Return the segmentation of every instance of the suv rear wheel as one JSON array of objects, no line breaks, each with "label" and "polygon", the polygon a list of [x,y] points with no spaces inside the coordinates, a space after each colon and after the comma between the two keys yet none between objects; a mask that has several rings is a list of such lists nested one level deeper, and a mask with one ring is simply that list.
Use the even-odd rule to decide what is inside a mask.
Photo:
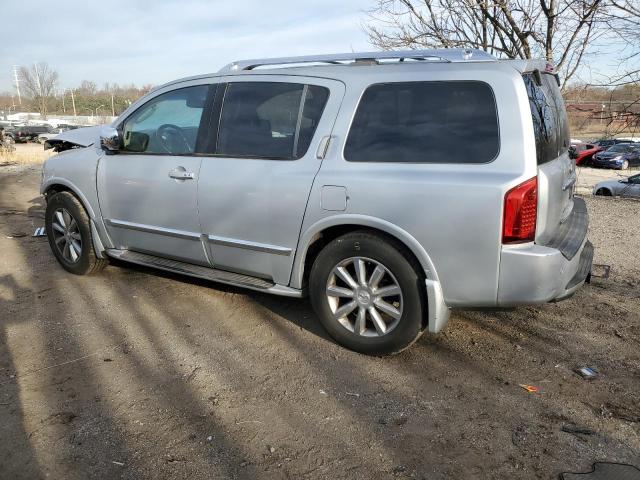
[{"label": "suv rear wheel", "polygon": [[97,272],[106,266],[107,260],[97,258],[94,251],[89,219],[84,208],[77,198],[68,192],[61,192],[53,195],[48,199],[45,217],[45,228],[50,246],[56,258],[64,269],[74,274],[83,275]]},{"label": "suv rear wheel", "polygon": [[379,236],[366,232],[353,232],[335,239],[322,250],[313,265],[310,276],[310,295],[313,306],[327,332],[339,343],[351,349],[365,354],[380,355],[398,353],[416,341],[424,330],[423,315],[426,305],[423,281],[416,268],[401,252],[398,245]]}]

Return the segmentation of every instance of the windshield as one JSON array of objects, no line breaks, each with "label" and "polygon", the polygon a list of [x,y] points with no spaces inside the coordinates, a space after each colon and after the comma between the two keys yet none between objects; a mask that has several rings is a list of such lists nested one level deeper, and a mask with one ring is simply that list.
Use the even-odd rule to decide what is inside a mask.
[{"label": "windshield", "polygon": [[623,145],[616,145],[611,147],[607,150],[608,152],[621,153],[627,152],[631,150],[631,147],[627,145],[621,144]]}]

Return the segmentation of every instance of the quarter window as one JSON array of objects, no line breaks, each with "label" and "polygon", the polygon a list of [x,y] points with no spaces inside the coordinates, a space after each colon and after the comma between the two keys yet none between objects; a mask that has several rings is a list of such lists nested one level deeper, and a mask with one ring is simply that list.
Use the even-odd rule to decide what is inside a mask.
[{"label": "quarter window", "polygon": [[570,144],[568,122],[564,103],[555,77],[550,74],[541,73],[537,74],[524,74],[523,78],[528,94],[536,144],[537,163],[542,164],[554,160],[568,150]]},{"label": "quarter window", "polygon": [[223,156],[277,159],[298,159],[306,153],[321,116],[328,97],[328,88],[301,84],[266,82],[239,82],[228,84],[224,98],[219,127],[216,153]]},{"label": "quarter window", "polygon": [[208,85],[202,85],[179,89],[157,96],[141,107],[125,120],[122,129],[123,151],[139,153],[173,155],[191,154],[195,152],[197,135],[208,91]]},{"label": "quarter window", "polygon": [[364,93],[356,112],[345,146],[344,154],[346,161],[359,162],[444,163],[484,163],[492,161],[498,154],[500,145],[498,119],[493,91],[486,83],[475,81],[453,81],[447,82],[432,81],[424,82],[385,83],[370,86]]}]

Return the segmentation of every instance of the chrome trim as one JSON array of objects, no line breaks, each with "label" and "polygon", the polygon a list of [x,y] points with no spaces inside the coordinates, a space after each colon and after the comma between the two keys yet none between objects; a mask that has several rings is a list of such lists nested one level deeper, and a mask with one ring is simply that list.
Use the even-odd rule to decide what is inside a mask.
[{"label": "chrome trim", "polygon": [[285,247],[247,241],[209,235],[208,239],[212,244],[251,250],[272,254],[288,256],[292,254],[292,249]]},{"label": "chrome trim", "polygon": [[107,249],[105,253],[110,257],[128,262],[147,266],[161,270],[168,271],[220,283],[234,286],[256,291],[265,292],[281,296],[299,298],[303,298],[303,291],[279,284],[273,284],[263,279],[201,266],[126,250],[112,249]]},{"label": "chrome trim", "polygon": [[111,226],[133,230],[138,231],[163,235],[194,240],[200,240],[200,234],[198,233],[179,230],[142,224],[112,219],[105,219],[105,223]]}]

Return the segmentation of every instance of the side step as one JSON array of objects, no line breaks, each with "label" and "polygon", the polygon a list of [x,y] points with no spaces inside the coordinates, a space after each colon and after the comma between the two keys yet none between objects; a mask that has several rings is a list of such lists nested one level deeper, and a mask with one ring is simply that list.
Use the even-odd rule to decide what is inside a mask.
[{"label": "side step", "polygon": [[275,284],[272,282],[259,278],[197,265],[127,250],[107,249],[106,252],[109,257],[127,262],[133,263],[176,273],[222,283],[285,296],[298,297],[302,297],[302,292],[298,290]]}]

